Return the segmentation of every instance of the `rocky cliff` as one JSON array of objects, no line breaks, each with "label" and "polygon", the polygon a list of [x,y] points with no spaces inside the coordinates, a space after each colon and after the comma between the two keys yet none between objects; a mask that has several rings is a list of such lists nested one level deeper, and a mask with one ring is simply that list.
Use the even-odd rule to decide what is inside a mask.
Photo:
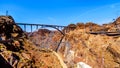
[{"label": "rocky cliff", "polygon": [[11,16],[0,16],[0,67],[5,68],[66,68],[66,67],[63,61],[60,57],[58,58],[59,55],[53,51],[52,50],[44,49],[45,48],[41,49],[40,49],[34,45],[31,41],[29,41],[28,37],[19,26],[15,24],[15,22]]},{"label": "rocky cliff", "polygon": [[[62,56],[62,58],[66,64],[67,64],[68,68],[74,68],[79,67],[78,64],[79,63],[83,62],[83,63],[87,64],[93,68],[120,68],[120,39],[119,26],[119,22],[120,22],[119,18],[115,21],[113,22],[108,24],[98,25],[90,22],[85,24],[81,23],[73,24],[75,27],[75,28],[66,33],[60,45],[59,51],[58,54]],[[39,41],[43,36],[42,36],[36,32],[35,32],[37,35],[37,37],[33,36],[29,38],[32,38],[31,41],[34,41],[34,43],[40,42],[38,45],[38,46],[42,46],[42,44],[41,42],[47,43],[48,46],[52,48],[49,48],[54,50],[55,47],[51,47],[51,46],[55,46],[58,44],[54,44],[60,41],[61,35],[59,32],[55,31],[55,32],[46,33],[46,35],[44,37],[44,40]],[[36,39],[37,42],[35,42],[35,40]]]},{"label": "rocky cliff", "polygon": [[[115,21],[111,23],[102,25],[98,25],[90,22],[85,24],[81,23],[74,24],[70,24],[67,29],[66,27],[64,30],[68,30],[67,31],[64,36],[59,32],[57,31],[52,31],[45,29],[39,29],[38,31],[31,33],[26,34],[19,26],[15,24],[15,22],[11,16],[0,16],[0,68],[2,65],[2,68],[8,67],[9,68],[87,68],[85,67],[92,68],[120,68],[120,39],[119,24],[120,20],[119,18]],[[57,48],[60,41],[62,37],[63,37],[63,39],[58,50],[58,52],[55,52],[56,48]],[[73,26],[72,27],[72,28],[69,27]]]}]

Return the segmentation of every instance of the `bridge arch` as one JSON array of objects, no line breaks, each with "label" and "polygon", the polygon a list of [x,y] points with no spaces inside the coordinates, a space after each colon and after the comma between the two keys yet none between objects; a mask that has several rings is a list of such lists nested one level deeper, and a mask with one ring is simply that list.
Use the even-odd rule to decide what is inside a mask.
[{"label": "bridge arch", "polygon": [[39,26],[44,27],[50,27],[55,29],[59,31],[62,35],[62,36],[55,51],[58,52],[60,47],[60,45],[65,35],[65,32],[63,30],[59,30],[62,29],[66,28],[66,26],[62,26],[54,25],[50,25],[38,24],[32,24],[20,23],[15,23],[18,25],[23,25],[24,27],[23,26],[24,30],[25,32],[26,30],[26,26],[28,26],[26,25],[31,26],[30,28],[32,33],[32,27],[34,26],[36,26],[36,29],[39,29]]},{"label": "bridge arch", "polygon": [[26,31],[26,26],[30,26],[31,33],[33,30],[33,26],[36,26],[36,29],[39,29],[39,27],[48,27],[53,28],[57,30],[63,35],[65,35],[65,33],[60,29],[63,29],[67,26],[61,26],[55,25],[51,25],[39,24],[32,24],[20,23],[15,23],[20,26],[23,25],[23,30]]}]

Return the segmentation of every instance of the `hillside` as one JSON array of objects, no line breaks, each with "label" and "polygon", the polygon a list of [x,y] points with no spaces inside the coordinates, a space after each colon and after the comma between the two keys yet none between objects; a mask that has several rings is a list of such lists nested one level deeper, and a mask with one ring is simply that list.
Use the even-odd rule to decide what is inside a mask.
[{"label": "hillside", "polygon": [[[120,18],[113,22],[108,24],[98,25],[90,22],[85,24],[81,23],[74,24],[68,25],[70,26],[68,27],[73,26],[76,28],[68,29],[66,30],[68,31],[65,35],[60,46],[58,54],[60,55],[66,64],[67,64],[68,68],[74,68],[78,67],[79,68],[78,66],[80,62],[83,62],[87,64],[93,68],[120,68],[120,46],[119,48],[120,43],[120,39],[119,26]],[[41,48],[46,48],[48,46],[47,48],[51,48],[49,49],[55,50],[57,46],[57,42],[59,42],[62,36],[59,32],[55,31],[50,32],[49,30],[46,34],[46,32],[42,31],[45,32],[41,35],[40,33],[39,35],[39,30],[38,32],[34,32],[32,36],[30,36],[31,41],[35,42],[33,43],[38,43],[37,46],[39,46]],[[44,42],[44,45],[46,44],[48,44],[45,46],[41,45],[43,44],[41,43]],[[43,35],[45,33],[45,35],[44,37]],[[40,39],[43,38],[42,40]],[[35,33],[35,37],[34,35]]]},{"label": "hillside", "polygon": [[66,66],[61,59],[57,53],[51,50],[45,49],[40,49],[34,45],[31,41],[29,41],[28,37],[19,26],[15,24],[15,22],[11,16],[0,16],[0,67],[3,68],[66,68]]},{"label": "hillside", "polygon": [[[14,19],[10,16],[0,16],[0,67],[4,68],[8,67],[6,68],[120,68],[120,46],[119,48],[120,40],[120,27],[119,29],[120,23],[120,18],[116,19],[117,20],[113,22],[108,24],[99,25],[90,22],[85,24],[81,23],[73,24],[68,25],[67,27],[62,30],[63,31],[65,31],[65,35],[63,35],[58,31],[53,31],[46,29],[40,29],[37,31],[30,33],[26,33],[19,27],[21,26],[16,25]],[[58,52],[55,52],[59,44],[60,44],[60,46],[57,51]],[[60,42],[61,38],[63,38],[61,44]]]}]

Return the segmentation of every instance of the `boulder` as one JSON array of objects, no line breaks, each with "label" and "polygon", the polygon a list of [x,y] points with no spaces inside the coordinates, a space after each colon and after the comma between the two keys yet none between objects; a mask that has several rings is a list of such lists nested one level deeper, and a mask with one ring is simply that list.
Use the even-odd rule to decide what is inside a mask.
[{"label": "boulder", "polygon": [[77,64],[77,68],[93,68],[87,64],[83,62],[78,62]]}]

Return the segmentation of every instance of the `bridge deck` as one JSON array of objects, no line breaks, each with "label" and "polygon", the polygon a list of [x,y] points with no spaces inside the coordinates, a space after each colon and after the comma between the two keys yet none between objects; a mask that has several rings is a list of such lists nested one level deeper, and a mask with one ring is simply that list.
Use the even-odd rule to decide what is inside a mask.
[{"label": "bridge deck", "polygon": [[33,26],[37,27],[35,28],[38,29],[39,29],[39,27],[43,28],[44,27],[49,27],[54,28],[58,30],[60,30],[66,27],[66,26],[53,25],[40,24],[35,24],[23,23],[15,23],[18,25],[23,25],[23,27],[24,25],[23,30],[26,31],[26,27],[29,26],[30,26],[31,32],[33,31]]}]

